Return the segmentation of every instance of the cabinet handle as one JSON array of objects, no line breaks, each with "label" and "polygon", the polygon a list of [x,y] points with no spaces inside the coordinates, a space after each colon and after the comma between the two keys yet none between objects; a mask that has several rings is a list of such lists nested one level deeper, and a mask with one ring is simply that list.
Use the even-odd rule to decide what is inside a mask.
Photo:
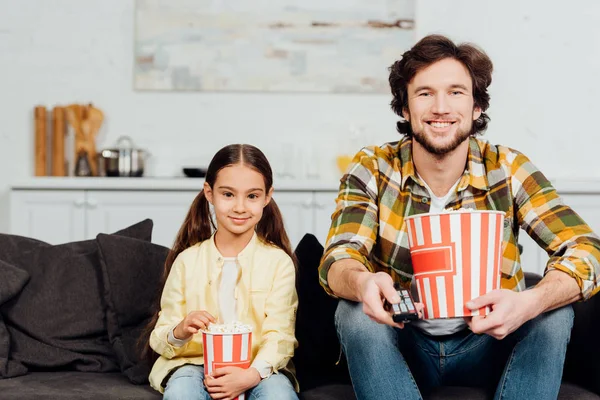
[{"label": "cabinet handle", "polygon": [[303,202],[302,203],[302,208],[308,209],[313,207],[313,203],[314,204],[312,200],[307,200]]},{"label": "cabinet handle", "polygon": [[87,204],[88,207],[94,209],[92,208],[96,208],[98,206],[98,202],[97,201],[93,199],[89,199],[86,204]]},{"label": "cabinet handle", "polygon": [[75,207],[80,208],[84,206],[85,204],[85,200],[83,199],[76,199],[74,202]]}]

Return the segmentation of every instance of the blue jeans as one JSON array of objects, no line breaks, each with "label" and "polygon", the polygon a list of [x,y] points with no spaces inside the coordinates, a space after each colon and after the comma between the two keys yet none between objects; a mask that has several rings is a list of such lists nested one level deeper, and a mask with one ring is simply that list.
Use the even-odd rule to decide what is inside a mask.
[{"label": "blue jeans", "polygon": [[[200,365],[192,365],[188,364],[179,368],[172,374],[167,383],[165,390],[163,399],[168,400],[209,400],[211,399],[203,383],[204,377],[204,368]],[[262,380],[258,385],[246,392],[246,400],[265,399],[298,400],[298,397],[289,379],[284,375],[279,373]]]},{"label": "blue jeans", "polygon": [[477,335],[466,329],[455,334],[437,337],[430,336],[406,323],[404,330],[373,322],[362,312],[362,304],[340,299],[335,316],[336,329],[347,360],[353,386],[358,400],[381,399],[420,399],[432,389],[440,385],[482,387],[496,393],[494,399],[557,399],[562,377],[564,360],[573,322],[573,309],[568,306],[545,313],[526,323],[503,340],[498,340],[488,335]]}]

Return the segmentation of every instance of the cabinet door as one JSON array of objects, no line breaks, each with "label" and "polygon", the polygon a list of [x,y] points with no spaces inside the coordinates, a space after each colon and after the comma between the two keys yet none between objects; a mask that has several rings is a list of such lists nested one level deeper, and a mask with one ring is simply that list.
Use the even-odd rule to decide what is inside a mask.
[{"label": "cabinet door", "polygon": [[176,192],[146,191],[93,191],[88,191],[86,206],[87,218],[86,236],[91,239],[99,233],[112,233],[147,218],[153,219],[153,224],[152,242],[168,247],[172,246],[175,237],[197,193],[193,191]]},{"label": "cabinet door", "polygon": [[85,192],[81,190],[72,191],[52,190],[12,190],[10,194],[10,232],[13,234],[33,238],[53,244],[60,244],[84,239],[85,215]]},{"label": "cabinet door", "polygon": [[314,196],[315,225],[313,233],[324,247],[331,224],[331,217],[336,207],[336,200],[338,192],[336,191],[329,192],[316,192]]},{"label": "cabinet door", "polygon": [[314,223],[313,206],[313,192],[276,192],[273,196],[282,214],[286,231],[290,239],[293,248],[294,250],[298,243],[306,233],[313,232]]}]

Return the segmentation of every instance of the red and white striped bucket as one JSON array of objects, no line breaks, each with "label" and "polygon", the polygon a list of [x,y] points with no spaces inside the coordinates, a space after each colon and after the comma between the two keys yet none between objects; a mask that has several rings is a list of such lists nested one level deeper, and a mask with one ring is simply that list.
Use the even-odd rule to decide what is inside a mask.
[{"label": "red and white striped bucket", "polygon": [[408,238],[414,275],[420,300],[425,305],[424,314],[425,319],[486,315],[490,312],[489,307],[478,310],[470,310],[464,306],[466,302],[493,290],[500,288],[500,273],[504,212],[472,210],[421,214],[407,217]]},{"label": "red and white striped bucket", "polygon": [[[204,351],[204,371],[205,375],[211,375],[216,369],[228,366],[233,366],[248,369],[251,363],[252,345],[252,333],[235,333],[209,332],[203,331],[202,335]],[[243,393],[234,399],[245,400],[245,394]]]}]

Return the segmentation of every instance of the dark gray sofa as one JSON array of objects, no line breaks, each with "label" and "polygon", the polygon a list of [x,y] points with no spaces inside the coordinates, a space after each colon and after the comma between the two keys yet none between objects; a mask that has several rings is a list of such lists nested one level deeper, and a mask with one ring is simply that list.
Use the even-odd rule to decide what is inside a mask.
[{"label": "dark gray sofa", "polygon": [[[0,399],[150,399],[162,397],[147,385],[148,364],[140,359],[136,342],[151,313],[150,309],[159,294],[160,272],[168,249],[151,243],[152,222],[147,220],[111,235],[100,235],[94,240],[54,246],[32,239],[0,234]],[[300,397],[305,400],[354,399],[346,366],[340,354],[333,322],[336,301],[325,294],[318,284],[316,269],[323,249],[314,236],[306,235],[297,247],[299,304],[296,334],[300,344],[293,359],[302,390]],[[594,346],[599,312],[596,299],[575,305],[576,316],[560,399],[600,399],[600,370],[595,366],[600,351]],[[474,388],[443,387],[427,398],[436,399],[486,399],[490,394]],[[530,285],[540,277],[528,275]]]}]

